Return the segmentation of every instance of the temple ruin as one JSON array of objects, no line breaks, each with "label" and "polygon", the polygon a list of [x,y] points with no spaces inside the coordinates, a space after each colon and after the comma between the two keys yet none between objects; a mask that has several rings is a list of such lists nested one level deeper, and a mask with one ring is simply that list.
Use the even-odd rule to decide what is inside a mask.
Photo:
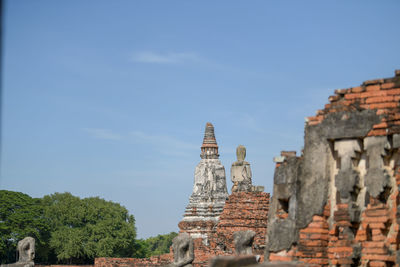
[{"label": "temple ruin", "polygon": [[[246,149],[242,146],[237,147],[237,161],[233,163],[231,169],[232,193],[228,196],[224,166],[220,163],[213,125],[207,122],[201,153],[201,160],[195,171],[193,191],[182,220],[179,224],[180,233],[188,235],[193,243],[193,251],[188,254],[192,266],[245,266],[245,262],[268,266],[267,262],[281,262],[283,266],[295,262],[302,266],[363,267],[381,267],[400,266],[400,193],[400,70],[395,70],[395,77],[365,81],[361,86],[337,90],[323,109],[317,111],[316,116],[307,118],[305,125],[304,149],[298,157],[294,151],[284,151],[274,159],[276,164],[272,199],[261,187],[252,185],[251,164],[245,161]],[[172,253],[148,259],[134,259],[123,265],[136,266],[158,266],[174,261]],[[98,258],[95,264],[99,267],[119,266],[116,259]],[[235,262],[240,265],[228,265]]]}]

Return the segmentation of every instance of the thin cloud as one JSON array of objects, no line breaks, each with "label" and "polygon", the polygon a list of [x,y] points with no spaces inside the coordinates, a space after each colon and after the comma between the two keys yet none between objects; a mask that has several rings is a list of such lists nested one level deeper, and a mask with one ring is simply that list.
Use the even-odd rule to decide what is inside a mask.
[{"label": "thin cloud", "polygon": [[202,61],[198,55],[197,55],[193,53],[184,52],[176,53],[157,53],[148,51],[145,51],[136,53],[131,57],[134,62],[144,63],[167,64],[173,64]]},{"label": "thin cloud", "polygon": [[122,138],[121,135],[118,134],[108,129],[92,128],[84,128],[83,130],[88,133],[93,137],[97,139],[112,140],[119,140]]},{"label": "thin cloud", "polygon": [[170,151],[189,150],[199,149],[197,148],[199,147],[195,145],[190,143],[184,142],[173,137],[164,135],[151,135],[144,133],[140,131],[133,131],[129,134],[134,138],[135,142],[141,143],[145,142],[154,146],[161,147],[159,148],[164,148],[162,152],[169,151],[164,149],[167,148],[174,148]]}]

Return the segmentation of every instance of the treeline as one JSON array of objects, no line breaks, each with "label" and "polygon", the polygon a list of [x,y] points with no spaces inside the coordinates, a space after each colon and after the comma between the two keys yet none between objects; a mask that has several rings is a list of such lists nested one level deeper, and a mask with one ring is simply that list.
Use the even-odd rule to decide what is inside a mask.
[{"label": "treeline", "polygon": [[105,200],[98,197],[80,198],[68,193],[56,193],[39,198],[33,198],[23,193],[4,190],[0,190],[0,263],[11,263],[16,261],[16,250],[17,242],[28,235],[36,239],[36,250],[35,263],[48,264],[92,264],[95,257],[135,257],[139,258],[168,253],[173,239],[177,234],[173,232],[166,235],[160,235],[144,240],[136,238],[135,217],[129,214],[126,208],[117,203]]}]

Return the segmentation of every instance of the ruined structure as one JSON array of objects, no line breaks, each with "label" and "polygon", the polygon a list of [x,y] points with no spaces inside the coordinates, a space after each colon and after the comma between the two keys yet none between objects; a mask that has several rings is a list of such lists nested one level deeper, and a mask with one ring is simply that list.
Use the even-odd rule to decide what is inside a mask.
[{"label": "ruined structure", "polygon": [[267,217],[269,205],[269,194],[264,192],[262,187],[252,185],[250,164],[244,160],[246,155],[246,150],[244,146],[239,146],[237,150],[237,161],[232,164],[231,173],[231,179],[236,182],[237,189],[229,197],[226,188],[225,170],[218,158],[218,146],[215,139],[214,128],[211,123],[207,123],[203,143],[201,147],[201,161],[196,167],[193,191],[183,219],[179,224],[180,232],[189,233],[194,240],[194,250],[195,258],[193,266],[206,266],[211,258],[217,255],[235,255],[234,233],[240,231],[246,231],[250,230],[254,232],[252,240],[248,242],[252,246],[246,251],[251,251],[263,258],[267,225]]},{"label": "ruined structure", "polygon": [[249,231],[239,231],[234,233],[233,235],[235,246],[235,251],[237,255],[252,255],[253,253],[253,249],[252,249],[254,238],[256,233],[251,230],[247,230]]},{"label": "ruined structure", "polygon": [[[273,197],[270,205],[269,194],[251,184],[251,165],[244,160],[246,152],[243,146],[237,148],[237,161],[232,164],[231,179],[233,183],[232,194],[227,198],[224,168],[218,159],[218,149],[212,125],[208,123],[201,151],[201,161],[196,168],[194,188],[183,219],[179,224],[180,231],[193,239],[193,266],[246,266],[260,262],[257,266],[284,266],[381,267],[400,266],[400,124],[400,69],[393,78],[366,81],[361,86],[338,90],[329,99],[329,103],[313,117],[307,118],[305,126],[304,149],[298,157],[295,151],[283,151],[280,156],[275,158],[276,166],[274,177]],[[134,263],[122,265],[141,266],[140,262],[150,266],[160,266],[164,262],[173,262],[172,253],[151,259],[135,259]],[[103,267],[119,266],[115,261]]]},{"label": "ruined structure", "polygon": [[25,237],[25,238],[19,241],[17,245],[18,257],[19,257],[17,262],[12,264],[2,264],[1,267],[32,267],[36,264],[34,264],[35,252],[35,239],[31,237]]},{"label": "ruined structure", "polygon": [[272,261],[290,261],[295,260],[320,266],[399,266],[400,262],[399,247],[400,243],[399,220],[400,150],[400,71],[396,71],[396,76],[392,78],[367,81],[360,86],[347,89],[337,90],[323,110],[317,111],[317,116],[308,118],[305,125],[304,152],[298,157],[292,154],[284,154],[278,158],[274,178],[274,191],[269,215],[268,232],[266,240],[266,259]]},{"label": "ruined structure", "polygon": [[195,170],[193,191],[184,215],[183,221],[178,224],[181,231],[189,233],[194,238],[202,238],[204,243],[208,246],[210,235],[218,221],[228,195],[226,184],[225,169],[219,159],[218,146],[215,137],[213,124],[207,122],[203,142],[201,149],[201,159]]}]

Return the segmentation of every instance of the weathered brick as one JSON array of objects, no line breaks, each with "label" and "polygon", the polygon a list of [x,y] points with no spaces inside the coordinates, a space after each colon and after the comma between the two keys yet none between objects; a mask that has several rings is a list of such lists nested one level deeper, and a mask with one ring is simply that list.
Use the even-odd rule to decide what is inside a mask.
[{"label": "weathered brick", "polygon": [[384,255],[388,253],[388,250],[385,248],[363,248],[362,251],[362,253],[369,254],[379,254]]},{"label": "weathered brick", "polygon": [[386,263],[382,261],[370,261],[368,264],[368,266],[373,267],[387,267]]},{"label": "weathered brick", "polygon": [[396,95],[398,93],[394,93],[390,92],[393,90],[382,90],[378,91],[372,91],[364,92],[360,93],[360,98],[376,97],[379,96]]},{"label": "weathered brick", "polygon": [[395,101],[395,96],[391,95],[392,96],[384,96],[370,97],[366,99],[366,104],[377,103],[381,103]]},{"label": "weathered brick", "polygon": [[361,86],[357,86],[359,87],[355,87],[351,88],[351,92],[354,93],[359,93],[364,91],[365,89],[365,87]]},{"label": "weathered brick", "polygon": [[400,88],[395,88],[397,89],[391,89],[383,91],[380,92],[386,92],[387,95],[400,95]]},{"label": "weathered brick", "polygon": [[346,94],[345,97],[344,95],[345,99],[349,99],[350,100],[360,98],[362,97],[361,93],[348,93],[350,94]]},{"label": "weathered brick", "polygon": [[395,85],[395,83],[391,82],[387,83],[385,83],[381,85],[381,88],[384,89],[390,89],[394,87]]},{"label": "weathered brick", "polygon": [[368,80],[363,82],[364,85],[373,85],[381,83],[385,82],[384,81],[384,79],[375,79],[373,80]]},{"label": "weathered brick", "polygon": [[380,85],[376,84],[377,85],[368,85],[367,84],[366,89],[367,93],[369,91],[377,91],[381,89]]}]

